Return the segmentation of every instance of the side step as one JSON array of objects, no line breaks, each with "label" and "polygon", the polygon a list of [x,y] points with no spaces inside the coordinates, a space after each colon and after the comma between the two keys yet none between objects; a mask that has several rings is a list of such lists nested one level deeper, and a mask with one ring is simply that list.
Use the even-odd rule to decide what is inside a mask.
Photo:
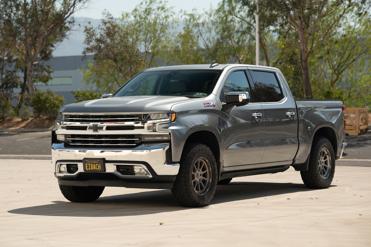
[{"label": "side step", "polygon": [[291,166],[287,165],[283,165],[285,166],[279,166],[263,168],[256,169],[252,169],[235,171],[225,172],[221,174],[221,178],[219,179],[225,179],[229,178],[246,176],[262,174],[271,173],[283,172],[287,170]]}]

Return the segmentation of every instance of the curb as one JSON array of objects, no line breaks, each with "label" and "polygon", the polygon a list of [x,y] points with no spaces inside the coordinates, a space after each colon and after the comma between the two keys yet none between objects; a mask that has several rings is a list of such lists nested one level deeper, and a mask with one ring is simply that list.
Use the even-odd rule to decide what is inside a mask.
[{"label": "curb", "polygon": [[45,132],[50,131],[53,129],[51,128],[38,128],[34,129],[0,129],[0,134],[11,134],[24,133],[41,132]]},{"label": "curb", "polygon": [[51,160],[51,155],[25,155],[7,154],[1,154],[0,156],[0,160],[3,159],[13,159],[30,160]]}]

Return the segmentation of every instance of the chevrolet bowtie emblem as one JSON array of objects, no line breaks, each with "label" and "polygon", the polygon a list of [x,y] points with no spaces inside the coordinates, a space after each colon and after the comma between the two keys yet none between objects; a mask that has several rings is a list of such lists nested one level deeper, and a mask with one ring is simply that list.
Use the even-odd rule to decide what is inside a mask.
[{"label": "chevrolet bowtie emblem", "polygon": [[88,129],[90,129],[94,132],[98,132],[99,130],[103,130],[103,126],[98,124],[91,124]]}]

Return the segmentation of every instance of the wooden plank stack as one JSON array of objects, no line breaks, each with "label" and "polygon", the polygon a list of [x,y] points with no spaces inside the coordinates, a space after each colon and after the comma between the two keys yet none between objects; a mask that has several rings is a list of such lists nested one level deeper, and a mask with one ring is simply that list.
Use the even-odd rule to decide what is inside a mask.
[{"label": "wooden plank stack", "polygon": [[368,124],[369,118],[368,109],[366,108],[350,108],[346,107],[344,111],[345,129],[345,133],[349,135],[356,136],[367,132],[368,128]]}]

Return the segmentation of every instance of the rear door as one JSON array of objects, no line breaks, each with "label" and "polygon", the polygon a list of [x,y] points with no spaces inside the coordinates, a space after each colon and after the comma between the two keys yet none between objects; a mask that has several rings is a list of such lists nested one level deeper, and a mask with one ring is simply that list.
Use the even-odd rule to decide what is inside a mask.
[{"label": "rear door", "polygon": [[281,82],[281,75],[275,71],[262,69],[250,69],[249,72],[253,80],[252,99],[255,103],[259,103],[261,107],[260,113],[262,114],[262,118],[260,127],[262,135],[260,137],[264,147],[262,159],[262,163],[270,163],[273,165],[278,165],[291,163],[297,151],[298,145],[297,130],[298,126],[297,119],[296,105],[287,85]]}]

